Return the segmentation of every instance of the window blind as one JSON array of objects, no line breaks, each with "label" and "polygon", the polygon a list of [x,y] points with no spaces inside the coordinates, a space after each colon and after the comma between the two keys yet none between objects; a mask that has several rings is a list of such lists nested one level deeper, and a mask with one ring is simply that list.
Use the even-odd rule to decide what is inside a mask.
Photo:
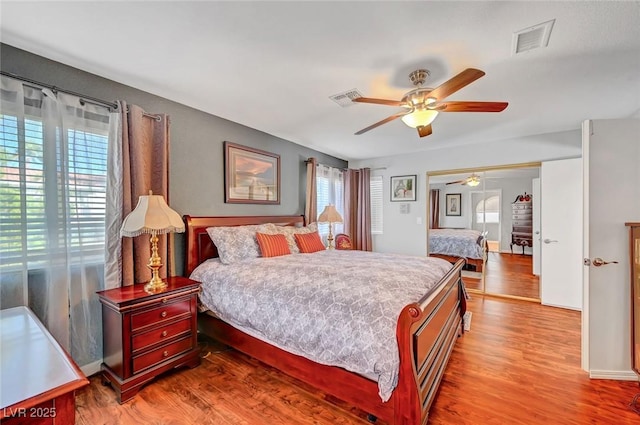
[{"label": "window blind", "polygon": [[382,192],[383,192],[382,176],[372,176],[370,179],[370,192],[371,214],[371,230],[372,234],[383,234],[383,196]]},{"label": "window blind", "polygon": [[[0,268],[7,269],[27,264],[29,269],[39,267],[40,263],[59,252],[62,256],[68,247],[70,251],[72,264],[76,254],[84,256],[84,261],[91,260],[102,263],[104,255],[104,228],[106,181],[106,166],[108,133],[101,134],[94,129],[67,129],[65,141],[63,146],[47,146],[44,141],[44,124],[38,117],[27,117],[23,119],[3,113],[0,117],[0,201]],[[51,223],[66,223],[69,233],[56,226],[47,225]],[[55,206],[66,199],[67,209]],[[58,181],[66,181],[64,186]],[[52,197],[58,202],[50,202]]]}]

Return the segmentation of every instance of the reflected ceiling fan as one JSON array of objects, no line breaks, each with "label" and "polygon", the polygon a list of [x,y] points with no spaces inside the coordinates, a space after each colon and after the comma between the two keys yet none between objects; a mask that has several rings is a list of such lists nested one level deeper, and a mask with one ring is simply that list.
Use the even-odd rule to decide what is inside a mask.
[{"label": "reflected ceiling fan", "polygon": [[417,69],[408,76],[416,88],[406,93],[400,101],[362,97],[353,99],[353,102],[378,104],[382,105],[403,107],[403,110],[369,126],[355,133],[355,135],[360,135],[377,127],[399,118],[410,127],[416,128],[420,137],[424,137],[433,133],[431,124],[440,112],[501,112],[508,106],[508,102],[456,101],[444,101],[445,98],[485,75],[483,71],[476,69],[468,68],[434,89],[426,87],[422,87],[430,73],[427,69]]},{"label": "reflected ceiling fan", "polygon": [[446,185],[456,184],[467,185],[471,187],[479,186],[480,182],[480,177],[474,173],[473,172],[470,176],[465,179],[446,183]]}]

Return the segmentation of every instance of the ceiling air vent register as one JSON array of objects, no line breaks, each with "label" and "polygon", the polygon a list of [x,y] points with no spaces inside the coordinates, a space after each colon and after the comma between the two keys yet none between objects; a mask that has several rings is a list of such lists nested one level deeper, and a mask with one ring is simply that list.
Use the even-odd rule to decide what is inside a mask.
[{"label": "ceiling air vent register", "polygon": [[512,55],[521,53],[548,46],[550,36],[555,20],[555,19],[515,32],[513,36],[513,43]]},{"label": "ceiling air vent register", "polygon": [[356,89],[353,89],[337,94],[328,97],[342,107],[347,107],[353,105],[353,99],[359,98],[364,96]]}]

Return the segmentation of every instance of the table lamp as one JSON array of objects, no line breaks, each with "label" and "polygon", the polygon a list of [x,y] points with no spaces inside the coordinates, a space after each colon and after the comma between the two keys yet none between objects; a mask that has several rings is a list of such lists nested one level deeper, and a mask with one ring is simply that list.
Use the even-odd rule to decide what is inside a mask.
[{"label": "table lamp", "polygon": [[328,204],[324,209],[318,218],[318,222],[324,223],[329,222],[329,233],[327,239],[328,245],[327,249],[334,249],[333,240],[332,227],[332,223],[342,223],[343,221],[341,216],[332,204]]},{"label": "table lamp", "polygon": [[163,196],[159,195],[153,195],[151,190],[148,195],[140,196],[136,207],[124,220],[120,231],[121,236],[134,237],[144,234],[150,234],[151,254],[147,267],[152,271],[152,278],[144,287],[145,291],[149,293],[154,293],[163,290],[167,287],[166,283],[159,277],[159,270],[163,265],[160,257],[158,254],[158,234],[164,234],[174,232],[181,233],[185,231],[184,223],[180,215],[168,206]]}]

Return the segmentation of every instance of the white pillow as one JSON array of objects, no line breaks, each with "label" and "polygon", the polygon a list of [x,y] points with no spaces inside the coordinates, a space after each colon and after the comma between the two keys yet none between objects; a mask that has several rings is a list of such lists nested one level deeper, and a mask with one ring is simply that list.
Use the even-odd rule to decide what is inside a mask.
[{"label": "white pillow", "polygon": [[283,226],[276,226],[276,232],[285,235],[290,250],[292,254],[300,253],[299,247],[296,242],[294,234],[300,234],[313,233],[317,231],[317,223],[312,223],[305,227]]},{"label": "white pillow", "polygon": [[211,227],[207,228],[207,232],[218,250],[220,261],[224,264],[230,264],[260,257],[261,256],[256,237],[256,232],[271,234],[277,233],[277,226],[271,223],[266,224],[238,226],[220,227]]}]

